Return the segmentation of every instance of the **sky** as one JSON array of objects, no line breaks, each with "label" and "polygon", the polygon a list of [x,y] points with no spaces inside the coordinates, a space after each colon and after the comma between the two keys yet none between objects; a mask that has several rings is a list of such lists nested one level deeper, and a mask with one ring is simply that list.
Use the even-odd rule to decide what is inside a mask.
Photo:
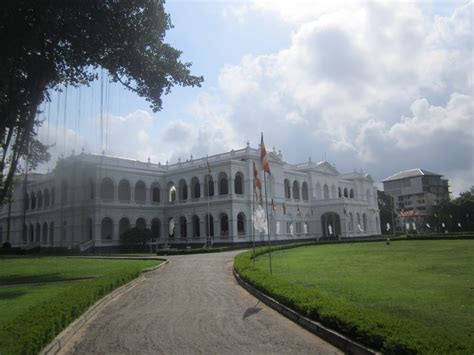
[{"label": "sky", "polygon": [[473,118],[474,74],[474,2],[460,1],[383,2],[367,1],[254,1],[242,2],[216,1],[168,1],[165,6],[174,26],[164,40],[183,52],[181,60],[192,63],[192,74],[205,76],[201,88],[176,87],[163,100],[163,110],[154,114],[145,100],[115,84],[109,84],[107,72],[99,72],[99,79],[90,87],[64,88],[59,92],[51,92],[51,101],[42,104],[40,118],[44,121],[38,133],[40,140],[51,146],[52,158],[49,163],[40,167],[40,171],[52,169],[59,157],[81,152],[107,154],[163,164],[220,153],[245,147],[247,142],[256,149],[263,131],[267,148],[281,150],[284,160],[290,163],[327,160],[340,172],[363,171],[370,174],[377,183],[399,171],[420,167],[443,175],[449,180],[453,197],[474,185],[474,123]]}]

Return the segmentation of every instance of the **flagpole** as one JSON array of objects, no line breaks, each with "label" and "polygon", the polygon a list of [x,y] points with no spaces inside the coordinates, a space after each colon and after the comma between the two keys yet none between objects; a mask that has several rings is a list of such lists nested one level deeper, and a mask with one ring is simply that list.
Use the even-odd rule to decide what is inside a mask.
[{"label": "flagpole", "polygon": [[209,188],[209,177],[207,182],[208,186],[207,187],[208,191],[207,202],[207,234],[209,235],[206,235],[206,245],[207,247],[209,242],[210,246],[212,247],[212,243],[210,243],[211,236],[210,235],[210,213]]},{"label": "flagpole", "polygon": [[206,240],[206,247],[211,246],[212,248],[210,228],[211,230],[210,221],[210,191],[209,184],[211,176],[211,172],[208,158],[207,160],[208,174],[207,181],[204,182],[207,184],[207,190],[208,194],[207,199],[207,221]]},{"label": "flagpole", "polygon": [[270,274],[272,274],[272,263],[271,248],[270,229],[269,219],[268,206],[267,189],[266,176],[265,171],[263,172],[264,176],[265,194],[266,211],[267,219],[267,226],[268,238],[269,248],[268,246],[269,254],[269,260]]},{"label": "flagpole", "polygon": [[255,264],[255,230],[254,226],[255,210],[255,199],[256,189],[255,180],[254,178],[253,189],[252,206],[253,212],[251,220],[252,230],[252,235],[253,253],[252,257],[253,261],[254,266]]}]

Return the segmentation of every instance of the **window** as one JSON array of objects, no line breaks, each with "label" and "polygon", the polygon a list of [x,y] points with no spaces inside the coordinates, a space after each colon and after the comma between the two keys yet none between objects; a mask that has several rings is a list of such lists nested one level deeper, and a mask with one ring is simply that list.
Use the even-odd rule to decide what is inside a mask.
[{"label": "window", "polygon": [[180,237],[183,238],[187,238],[187,221],[185,217],[183,216],[181,217],[180,218]]},{"label": "window", "polygon": [[172,202],[176,201],[176,186],[172,183],[169,184],[168,202]]},{"label": "window", "polygon": [[179,183],[179,200],[182,201],[187,200],[188,198],[188,190],[186,181],[183,178]]},{"label": "window", "polygon": [[105,200],[113,200],[114,196],[114,189],[112,180],[109,178],[105,178],[102,180],[101,187],[101,198]]},{"label": "window", "polygon": [[285,179],[284,182],[285,197],[286,199],[290,199],[291,197],[291,192],[290,183],[288,179]]},{"label": "window", "polygon": [[211,175],[206,175],[205,179],[206,181],[204,188],[204,195],[207,196],[214,196],[214,183],[213,179]]},{"label": "window", "polygon": [[135,223],[135,227],[138,229],[142,230],[146,229],[147,226],[146,221],[144,218],[138,218]]},{"label": "window", "polygon": [[152,202],[155,203],[159,203],[160,201],[160,189],[159,185],[152,187],[152,194],[151,192],[152,198]]},{"label": "window", "polygon": [[130,222],[128,218],[123,217],[123,218],[120,219],[119,224],[119,236],[123,236],[121,235],[126,232],[130,229]]},{"label": "window", "polygon": [[48,239],[48,224],[45,222],[44,221],[42,228],[42,241],[43,243],[47,243]]},{"label": "window", "polygon": [[118,197],[119,201],[130,201],[131,199],[131,190],[130,183],[126,180],[122,180],[119,182],[118,191]]},{"label": "window", "polygon": [[302,198],[304,201],[308,201],[309,199],[308,188],[308,184],[305,182],[303,182],[302,185]]},{"label": "window", "polygon": [[194,215],[192,221],[193,219],[193,237],[198,238],[200,237],[200,220],[198,216],[196,215]]},{"label": "window", "polygon": [[235,177],[234,184],[235,193],[240,195],[243,194],[243,177],[242,173],[238,172]]},{"label": "window", "polygon": [[104,240],[112,240],[113,232],[113,223],[111,218],[107,217],[103,219],[101,223],[101,239]]},{"label": "window", "polygon": [[201,196],[201,190],[200,192],[201,186],[199,180],[197,177],[193,177],[191,181],[191,192],[192,198],[200,198]]},{"label": "window", "polygon": [[145,202],[146,200],[146,186],[144,182],[142,181],[138,181],[135,186],[134,195],[135,201],[138,202]]},{"label": "window", "polygon": [[228,182],[227,175],[224,173],[220,173],[219,176],[219,195],[227,195],[228,193]]},{"label": "window", "polygon": [[301,222],[296,222],[296,232],[297,234],[301,234],[302,233],[302,229]]},{"label": "window", "polygon": [[245,235],[245,216],[242,212],[238,214],[237,219],[237,223],[238,235],[241,236]]},{"label": "window", "polygon": [[157,239],[159,239],[161,234],[160,229],[161,231],[161,224],[159,219],[158,218],[154,218],[156,219],[153,219],[151,224],[152,238]]},{"label": "window", "polygon": [[299,184],[298,181],[295,180],[293,184],[293,197],[295,200],[299,200],[300,198]]},{"label": "window", "polygon": [[230,236],[229,235],[229,231],[228,218],[227,214],[223,213],[222,213],[220,217],[220,235],[224,237]]},{"label": "window", "polygon": [[212,215],[206,215],[206,235],[209,236],[214,236],[214,220]]}]

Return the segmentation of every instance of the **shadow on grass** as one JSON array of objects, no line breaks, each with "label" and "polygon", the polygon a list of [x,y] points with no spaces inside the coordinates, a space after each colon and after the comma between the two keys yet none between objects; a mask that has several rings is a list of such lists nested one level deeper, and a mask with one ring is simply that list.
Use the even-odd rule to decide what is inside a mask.
[{"label": "shadow on grass", "polygon": [[0,277],[0,287],[6,286],[23,285],[27,284],[44,283],[62,282],[79,281],[98,277],[99,276],[75,277],[65,277],[58,273],[50,273],[52,274],[33,275],[26,276],[18,275],[11,275]]},{"label": "shadow on grass", "polygon": [[49,273],[51,274],[33,275],[24,275],[14,274],[0,277],[0,286],[12,285],[28,283],[53,282],[56,281],[60,281],[65,278],[59,274],[61,273]]},{"label": "shadow on grass", "polygon": [[0,301],[3,300],[15,299],[27,293],[24,291],[14,290],[10,290],[6,289],[4,290],[0,290]]}]

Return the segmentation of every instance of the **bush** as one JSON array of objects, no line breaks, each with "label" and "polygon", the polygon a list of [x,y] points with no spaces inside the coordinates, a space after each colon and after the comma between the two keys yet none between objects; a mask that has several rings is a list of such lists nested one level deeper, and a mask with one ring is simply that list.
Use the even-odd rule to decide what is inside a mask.
[{"label": "bush", "polygon": [[[425,326],[372,309],[368,309],[361,306],[333,298],[318,290],[305,288],[304,286],[290,283],[254,266],[252,260],[252,250],[235,256],[234,267],[243,279],[262,292],[309,318],[319,322],[357,341],[382,352],[389,353],[469,353],[465,343],[455,334],[450,334],[448,339],[447,334],[432,330]],[[260,248],[256,251],[256,255],[261,255],[268,252],[268,248]],[[271,249],[276,250],[285,249],[285,246],[279,246]],[[302,245],[289,245],[290,249]]]},{"label": "bush", "polygon": [[146,245],[146,243],[152,239],[152,231],[147,228],[140,228],[134,227],[120,235],[120,239],[121,243],[128,246],[141,245]]},{"label": "bush", "polygon": [[183,249],[168,249],[158,250],[157,254],[158,256],[169,255],[187,255],[196,254],[211,253],[222,252],[232,250],[235,248],[227,247],[217,247],[215,248],[205,248]]},{"label": "bush", "polygon": [[2,249],[11,249],[11,244],[8,242],[4,242],[2,246]]},{"label": "bush", "polygon": [[37,354],[47,345],[65,328],[76,319],[98,300],[120,286],[139,276],[142,270],[134,269],[123,269],[99,278],[78,283],[48,301],[31,307],[27,312],[23,313],[0,330],[0,354]]}]

